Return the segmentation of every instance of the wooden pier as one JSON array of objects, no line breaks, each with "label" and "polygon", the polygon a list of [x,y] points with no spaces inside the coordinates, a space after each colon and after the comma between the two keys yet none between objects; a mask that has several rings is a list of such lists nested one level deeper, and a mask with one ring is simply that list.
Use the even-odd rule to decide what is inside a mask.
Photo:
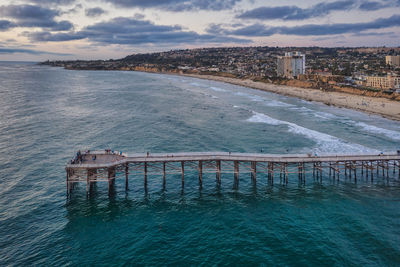
[{"label": "wooden pier", "polygon": [[168,173],[181,175],[182,189],[185,183],[185,171],[196,171],[198,175],[198,182],[200,187],[202,186],[204,173],[216,173],[216,184],[221,184],[221,173],[232,173],[235,187],[239,186],[239,171],[249,173],[253,183],[257,183],[257,179],[263,176],[267,178],[269,183],[273,183],[278,176],[280,182],[288,184],[289,174],[296,174],[299,180],[305,182],[307,174],[318,180],[322,180],[323,175],[336,179],[344,177],[356,180],[363,176],[372,181],[375,177],[379,176],[400,178],[400,153],[370,154],[356,155],[344,154],[340,155],[332,154],[317,155],[305,154],[264,154],[217,152],[164,153],[144,153],[127,155],[123,153],[114,151],[94,151],[81,154],[79,159],[72,161],[66,165],[66,172],[67,192],[70,193],[76,183],[82,182],[86,183],[86,189],[88,193],[95,182],[107,182],[110,193],[114,186],[115,179],[121,177],[125,178],[125,187],[128,191],[129,175],[143,175],[144,189],[147,190],[148,180],[148,175],[162,175],[162,183],[165,188]]}]

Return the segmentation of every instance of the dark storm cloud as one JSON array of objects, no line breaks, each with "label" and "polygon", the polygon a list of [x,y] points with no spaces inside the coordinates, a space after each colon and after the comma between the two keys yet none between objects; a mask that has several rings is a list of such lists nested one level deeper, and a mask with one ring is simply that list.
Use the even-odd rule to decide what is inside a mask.
[{"label": "dark storm cloud", "polygon": [[73,7],[67,10],[61,12],[61,14],[72,14],[76,13],[81,9],[84,7],[80,4],[78,4]]},{"label": "dark storm cloud", "polygon": [[183,31],[182,26],[174,26],[156,25],[149,21],[130,18],[119,17],[106,22],[102,22],[86,27],[81,31],[77,32],[63,33],[36,32],[25,34],[33,41],[39,41],[43,42],[52,41],[63,41],[83,39],[87,39],[93,43],[110,44],[136,45],[143,44],[182,44],[205,43],[225,43],[229,42],[242,43],[246,43],[250,42],[249,40],[210,34],[201,34],[191,31]]},{"label": "dark storm cloud", "polygon": [[10,29],[11,28],[15,27],[15,24],[10,21],[6,20],[0,20],[0,31],[6,31]]},{"label": "dark storm cloud", "polygon": [[387,3],[372,1],[366,1],[361,3],[359,8],[364,11],[372,11],[384,8],[388,6]]},{"label": "dark storm cloud", "polygon": [[290,35],[307,36],[329,35],[351,33],[357,33],[373,29],[380,29],[400,26],[400,15],[394,15],[388,18],[381,18],[370,22],[362,23],[350,23],[328,24],[311,24],[289,27],[285,26],[271,27],[260,24],[255,24],[237,29],[231,30],[226,30],[222,31],[223,34],[230,35],[245,36],[249,37],[270,36],[276,34]]},{"label": "dark storm cloud", "polygon": [[43,7],[32,5],[9,5],[7,6],[0,6],[0,16],[9,18],[15,20],[13,23],[18,27],[37,27],[46,28],[55,31],[63,31],[72,29],[73,25],[68,21],[62,21],[58,22],[53,19],[61,13],[58,10],[45,8]]},{"label": "dark storm cloud", "polygon": [[320,3],[308,8],[303,9],[296,6],[287,6],[265,7],[261,7],[251,10],[245,12],[237,16],[238,18],[245,19],[272,20],[272,19],[293,20],[302,20],[309,19],[315,17],[319,17],[327,15],[333,11],[342,10],[349,10],[355,6],[355,2],[347,0],[345,1],[338,1],[327,3]]},{"label": "dark storm cloud", "polygon": [[181,11],[200,10],[213,10],[218,11],[232,8],[236,3],[242,0],[102,0],[108,2],[116,6],[123,7],[151,8],[156,8],[171,11],[177,12]]},{"label": "dark storm cloud", "polygon": [[91,17],[96,17],[101,15],[105,13],[106,13],[106,11],[99,7],[94,7],[96,8],[89,8],[85,10],[85,12],[86,16]]},{"label": "dark storm cloud", "polygon": [[356,33],[352,34],[352,36],[356,36],[360,37],[367,36],[393,36],[397,34],[394,32],[367,32],[365,33]]},{"label": "dark storm cloud", "polygon": [[72,54],[59,53],[49,52],[36,50],[17,48],[4,48],[0,47],[0,54],[9,54],[22,53],[36,55],[46,54],[50,55],[67,56]]},{"label": "dark storm cloud", "polygon": [[27,32],[23,33],[23,35],[28,37],[31,41],[38,42],[57,42],[68,41],[84,39],[86,38],[86,36],[82,34],[73,32],[65,33],[53,33],[42,31],[40,32]]},{"label": "dark storm cloud", "polygon": [[77,1],[75,0],[30,0],[30,2],[31,2],[45,6],[46,5],[69,5]]},{"label": "dark storm cloud", "polygon": [[1,6],[0,13],[2,16],[11,17],[20,20],[50,20],[52,19],[59,14],[59,11],[52,9],[44,8],[39,6],[31,5],[10,5],[6,6]]}]

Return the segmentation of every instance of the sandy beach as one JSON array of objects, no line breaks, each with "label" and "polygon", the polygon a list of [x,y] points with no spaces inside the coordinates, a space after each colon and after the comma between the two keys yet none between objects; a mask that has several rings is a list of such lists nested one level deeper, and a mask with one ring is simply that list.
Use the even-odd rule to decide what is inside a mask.
[{"label": "sandy beach", "polygon": [[400,102],[382,98],[363,96],[337,92],[327,92],[314,89],[306,89],[302,88],[278,85],[264,83],[262,82],[255,82],[251,80],[246,80],[208,75],[182,74],[186,76],[203,79],[218,81],[242,86],[261,90],[275,93],[283,95],[295,97],[311,101],[316,101],[335,106],[358,110],[372,114],[376,114],[394,120],[400,120]]}]

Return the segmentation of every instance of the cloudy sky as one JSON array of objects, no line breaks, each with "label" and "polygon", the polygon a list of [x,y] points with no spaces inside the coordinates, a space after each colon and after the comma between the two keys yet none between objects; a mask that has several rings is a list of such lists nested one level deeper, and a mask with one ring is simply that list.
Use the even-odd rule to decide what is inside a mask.
[{"label": "cloudy sky", "polygon": [[124,57],[129,54],[171,50],[169,49],[226,46],[396,46],[400,46],[400,0],[332,0],[328,1],[314,0],[291,1],[287,0],[274,1],[270,0],[86,0],[0,0],[0,60],[34,60],[57,59],[104,59]]}]

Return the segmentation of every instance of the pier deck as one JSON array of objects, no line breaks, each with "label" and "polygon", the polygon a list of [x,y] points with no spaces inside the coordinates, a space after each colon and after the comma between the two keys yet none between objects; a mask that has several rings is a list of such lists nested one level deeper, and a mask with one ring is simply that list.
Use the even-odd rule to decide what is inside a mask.
[{"label": "pier deck", "polygon": [[239,166],[242,171],[251,173],[251,179],[256,183],[256,174],[266,173],[269,181],[273,182],[274,174],[278,174],[283,181],[287,183],[289,173],[296,173],[300,180],[305,180],[306,173],[312,172],[313,176],[321,179],[323,170],[328,171],[330,176],[339,179],[340,173],[357,179],[357,174],[373,179],[375,170],[378,176],[380,169],[385,177],[389,177],[389,169],[392,168],[393,176],[397,172],[400,179],[400,152],[380,154],[324,154],[320,155],[302,154],[272,154],[250,153],[208,152],[162,153],[137,153],[128,155],[119,152],[94,151],[83,154],[79,161],[71,162],[66,165],[67,177],[67,189],[69,193],[76,182],[86,182],[88,192],[92,183],[100,181],[108,181],[110,189],[118,175],[125,175],[126,189],[128,189],[128,177],[130,172],[144,174],[144,187],[147,191],[147,179],[149,174],[156,174],[163,175],[163,185],[165,185],[166,174],[182,174],[182,188],[184,184],[184,177],[185,169],[197,171],[199,176],[199,185],[201,186],[203,173],[215,172],[217,179],[217,183],[221,183],[221,173],[234,173],[235,184],[238,184]]}]

